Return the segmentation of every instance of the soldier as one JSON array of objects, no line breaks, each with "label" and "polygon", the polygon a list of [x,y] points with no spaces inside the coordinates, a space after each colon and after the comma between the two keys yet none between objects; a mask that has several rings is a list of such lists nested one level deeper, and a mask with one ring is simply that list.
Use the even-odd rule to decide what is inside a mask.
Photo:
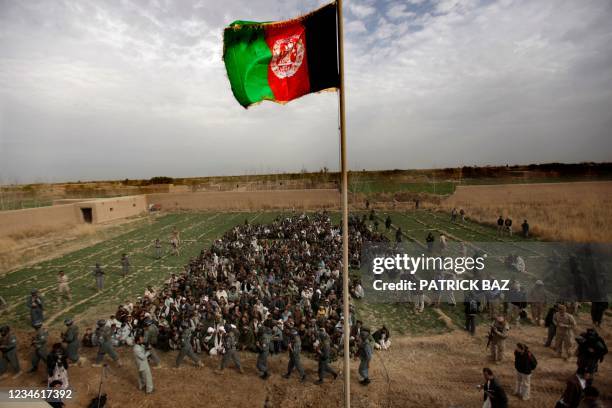
[{"label": "soldier", "polygon": [[122,271],[123,277],[126,277],[128,275],[130,267],[130,263],[129,258],[126,253],[123,253],[121,259]]},{"label": "soldier", "polygon": [[144,339],[142,335],[138,335],[135,340],[135,344],[133,347],[133,351],[135,360],[139,375],[138,378],[139,390],[144,390],[146,394],[152,393],[154,389],[153,381],[150,367],[148,361],[150,354],[150,352],[146,350],[144,343]]},{"label": "soldier", "polygon": [[319,354],[318,365],[318,373],[319,379],[314,384],[323,384],[325,374],[328,373],[332,374],[335,380],[338,376],[338,375],[329,365],[330,362],[331,344],[330,338],[322,327],[319,332],[319,344],[317,348],[317,353]]},{"label": "soldier", "polygon": [[369,331],[363,327],[360,334],[359,355],[360,362],[359,369],[359,374],[362,378],[360,384],[367,386],[370,382],[368,370],[370,361],[373,353],[371,345],[368,340],[369,335]]},{"label": "soldier", "polygon": [[390,230],[392,223],[392,221],[389,215],[388,215],[385,221],[385,227],[387,231]]},{"label": "soldier", "polygon": [[264,324],[260,332],[260,336],[257,342],[258,352],[256,367],[259,372],[261,372],[260,378],[266,380],[269,376],[267,360],[269,355],[270,348],[271,334],[271,330],[268,324]]},{"label": "soldier", "polygon": [[34,348],[32,355],[31,361],[32,365],[28,373],[32,373],[37,371],[39,362],[42,360],[46,363],[48,352],[47,347],[48,333],[43,327],[42,322],[38,322],[33,325],[36,331],[31,344]]},{"label": "soldier", "polygon": [[39,295],[37,289],[32,289],[31,295],[27,300],[26,306],[30,309],[31,323],[32,327],[36,327],[36,323],[42,323],[44,319],[44,304],[43,300]]},{"label": "soldier", "polygon": [[494,362],[498,364],[503,360],[504,354],[504,349],[505,341],[508,336],[509,328],[503,316],[498,316],[494,322],[491,326],[491,328],[488,339],[491,350],[491,357]]},{"label": "soldier", "polygon": [[288,380],[294,368],[296,368],[300,376],[301,383],[305,381],[306,377],[303,367],[301,363],[301,339],[298,331],[294,328],[292,328],[290,333],[291,337],[288,345],[289,357],[288,368],[287,372],[283,377]]},{"label": "soldier", "polygon": [[226,333],[223,337],[223,342],[224,352],[221,363],[219,371],[223,371],[226,366],[231,362],[233,362],[240,373],[243,373],[243,369],[241,367],[240,361],[238,353],[236,349],[236,341],[234,332],[236,328],[236,326],[232,324],[227,326]]},{"label": "soldier", "polygon": [[559,357],[563,357],[566,361],[568,359],[571,353],[572,344],[572,340],[574,336],[574,329],[576,326],[576,322],[573,316],[566,312],[566,305],[559,305],[558,312],[554,314],[553,321],[556,327],[555,348]]},{"label": "soldier", "polygon": [[61,270],[58,274],[58,291],[60,296],[64,296],[69,300],[71,300],[71,295],[68,278],[65,274],[63,270]]},{"label": "soldier", "polygon": [[95,268],[94,266],[93,274],[95,278],[96,285],[96,289],[99,291],[103,290],[104,284],[104,276],[105,274],[101,267],[99,263],[96,263]]},{"label": "soldier", "polygon": [[204,366],[194,352],[192,347],[191,340],[192,332],[187,322],[185,321],[180,325],[183,329],[180,340],[181,348],[178,355],[176,359],[176,367],[178,368],[182,362],[185,356],[189,357],[197,367]]},{"label": "soldier", "polygon": [[80,347],[78,326],[75,325],[73,319],[69,318],[64,319],[64,323],[67,327],[66,332],[62,333],[61,337],[63,342],[66,343],[66,352],[67,356],[71,361],[73,363],[78,363],[80,359],[79,354],[79,347]]},{"label": "soldier", "polygon": [[106,325],[106,321],[102,319],[97,321],[96,335],[99,345],[98,351],[95,364],[92,364],[92,367],[102,367],[101,363],[107,353],[115,363],[116,362],[119,367],[123,366],[122,365],[116,352],[112,344],[112,334],[111,327]]},{"label": "soldier", "polygon": [[10,365],[15,373],[13,378],[18,378],[21,374],[20,365],[16,351],[17,349],[17,340],[15,335],[10,330],[9,325],[5,325],[0,328],[0,350],[2,353],[2,357],[0,360],[0,379],[4,378],[9,374],[4,374],[7,370],[7,365]]},{"label": "soldier", "polygon": [[157,344],[159,333],[158,326],[152,323],[154,322],[150,319],[146,319],[144,322],[145,326],[144,335],[144,344],[147,350],[152,361],[155,365],[154,369],[155,368],[161,368],[161,363],[160,359],[155,350]]},{"label": "soldier", "polygon": [[529,295],[528,299],[531,303],[531,309],[532,319],[533,323],[540,327],[541,323],[546,304],[546,292],[544,286],[543,281],[537,280]]}]

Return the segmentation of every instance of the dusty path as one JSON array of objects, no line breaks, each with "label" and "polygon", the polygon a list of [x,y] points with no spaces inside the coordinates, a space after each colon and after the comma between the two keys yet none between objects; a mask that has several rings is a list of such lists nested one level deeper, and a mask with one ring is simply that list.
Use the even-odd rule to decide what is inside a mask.
[{"label": "dusty path", "polygon": [[[490,365],[485,354],[485,327],[481,326],[473,339],[460,329],[447,334],[421,337],[392,337],[392,349],[386,352],[376,352],[371,365],[372,384],[366,388],[359,385],[356,371],[358,362],[353,360],[351,375],[353,407],[481,407],[480,394],[474,387],[481,381],[481,367],[491,366],[510,395],[514,381],[514,370],[511,352],[516,341],[527,341],[540,363],[532,379],[532,401],[524,402],[510,396],[510,407],[552,407],[563,391],[565,379],[575,371],[575,358],[568,362],[555,358],[553,351],[542,346],[546,329],[529,326],[513,328],[507,344],[507,359],[500,365]],[[216,358],[204,357],[205,367],[198,369],[185,362],[181,369],[167,368],[153,371],[156,391],[152,396],[143,396],[136,388],[136,374],[130,349],[121,349],[120,353],[125,364],[124,369],[111,364],[104,388],[109,395],[109,407],[116,408],[173,406],[188,407],[226,406],[231,407],[264,407],[267,402],[267,407],[341,407],[343,386],[341,378],[335,381],[329,380],[322,386],[314,385],[312,381],[316,378],[316,362],[303,358],[309,378],[304,385],[295,377],[287,381],[280,376],[286,369],[286,355],[270,357],[272,377],[266,383],[255,376],[255,355],[246,352],[240,355],[246,372],[242,376],[230,368],[220,375],[213,372],[219,362]],[[78,398],[67,407],[82,407],[95,395],[100,377],[100,369],[86,367],[70,367],[70,377]],[[609,356],[601,366],[594,385],[606,394],[608,404],[612,399],[612,362]],[[44,374],[41,366],[38,374],[24,374],[18,379],[4,379],[1,387],[43,386]],[[24,368],[29,359],[25,339],[29,338],[29,332],[20,332],[20,357]],[[612,326],[608,315],[608,325],[601,331],[608,344],[612,344]],[[161,354],[165,367],[172,367],[176,353]],[[84,353],[91,362],[95,355],[94,349],[86,349]],[[581,329],[588,323],[584,314],[580,319]],[[342,362],[338,361],[333,365],[339,370]]]}]

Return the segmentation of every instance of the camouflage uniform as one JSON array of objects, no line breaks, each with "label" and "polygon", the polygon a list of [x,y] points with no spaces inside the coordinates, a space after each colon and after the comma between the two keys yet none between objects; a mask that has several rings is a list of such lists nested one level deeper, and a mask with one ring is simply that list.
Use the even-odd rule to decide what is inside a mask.
[{"label": "camouflage uniform", "polygon": [[502,362],[504,355],[505,341],[508,336],[509,328],[507,324],[504,320],[497,320],[491,325],[490,338],[491,359],[496,362]]},{"label": "camouflage uniform", "polygon": [[576,322],[573,316],[565,311],[565,307],[560,305],[560,310],[554,315],[553,320],[556,327],[555,348],[559,357],[569,358],[572,347],[572,340],[574,336],[574,329],[576,326]]}]

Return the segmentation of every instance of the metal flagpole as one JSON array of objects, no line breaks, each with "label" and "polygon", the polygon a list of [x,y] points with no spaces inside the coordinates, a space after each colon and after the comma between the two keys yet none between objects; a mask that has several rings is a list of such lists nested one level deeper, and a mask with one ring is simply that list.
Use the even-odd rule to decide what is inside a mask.
[{"label": "metal flagpole", "polygon": [[343,329],[344,349],[343,367],[344,385],[344,403],[345,408],[350,408],[350,350],[349,346],[350,332],[349,318],[350,314],[349,301],[349,260],[348,213],[348,181],[346,151],[345,118],[344,67],[343,34],[343,15],[342,0],[336,0],[337,8],[338,52],[339,60],[339,77],[340,81],[339,92],[340,138],[340,152],[342,187],[342,239],[343,259],[342,263],[343,271],[343,305],[344,325]]}]

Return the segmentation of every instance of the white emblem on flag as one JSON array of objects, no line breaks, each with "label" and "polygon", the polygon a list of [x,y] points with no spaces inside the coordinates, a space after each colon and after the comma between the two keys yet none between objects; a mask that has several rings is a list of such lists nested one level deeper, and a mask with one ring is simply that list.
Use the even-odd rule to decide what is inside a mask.
[{"label": "white emblem on flag", "polygon": [[289,37],[276,40],[273,46],[271,65],[271,69],[276,76],[281,79],[293,76],[301,66],[304,56],[304,46],[302,38],[298,33]]}]

